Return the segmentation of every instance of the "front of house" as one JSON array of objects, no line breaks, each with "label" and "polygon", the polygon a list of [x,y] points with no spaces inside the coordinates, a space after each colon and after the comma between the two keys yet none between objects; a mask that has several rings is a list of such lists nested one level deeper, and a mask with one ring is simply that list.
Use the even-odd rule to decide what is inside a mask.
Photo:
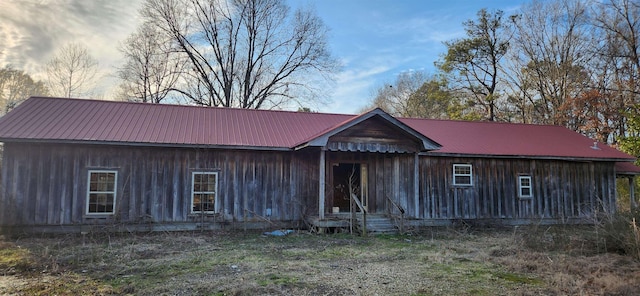
[{"label": "front of house", "polygon": [[0,119],[0,139],[4,144],[0,206],[0,226],[3,231],[76,232],[101,227],[134,230],[182,230],[220,228],[249,228],[282,225],[304,227],[310,221],[321,221],[352,208],[352,192],[370,214],[392,215],[403,212],[408,224],[415,225],[444,225],[460,220],[510,224],[588,222],[597,211],[615,211],[616,177],[622,174],[633,175],[637,171],[625,169],[635,158],[561,127],[515,124],[396,118],[378,109],[359,115],[267,111],[52,98],[31,98]]}]

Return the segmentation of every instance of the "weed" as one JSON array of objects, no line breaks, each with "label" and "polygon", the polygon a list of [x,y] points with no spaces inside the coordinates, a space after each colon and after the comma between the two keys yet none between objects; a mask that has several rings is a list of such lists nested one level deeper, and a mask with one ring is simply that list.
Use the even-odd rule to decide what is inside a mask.
[{"label": "weed", "polygon": [[609,252],[614,252],[622,254],[626,254],[640,260],[640,209],[636,209],[631,211],[606,215],[602,219],[601,223],[597,224],[597,229],[602,235],[604,239],[604,249]]},{"label": "weed", "polygon": [[11,243],[0,242],[0,274],[13,274],[17,272],[25,272],[29,271],[34,268],[35,262],[29,250],[22,248]]}]

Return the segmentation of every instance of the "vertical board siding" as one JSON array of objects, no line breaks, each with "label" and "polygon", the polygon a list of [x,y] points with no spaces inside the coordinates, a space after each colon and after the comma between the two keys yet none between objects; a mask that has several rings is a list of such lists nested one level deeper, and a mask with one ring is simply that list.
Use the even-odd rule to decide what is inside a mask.
[{"label": "vertical board siding", "polygon": [[[420,203],[423,208],[419,212],[423,216],[415,218],[438,219],[469,219],[482,218],[497,219],[550,218],[562,219],[571,218],[589,218],[597,211],[612,211],[615,207],[615,179],[614,162],[581,162],[554,160],[503,159],[473,158],[422,157],[420,159]],[[474,186],[452,186],[452,166],[457,163],[473,165]],[[532,176],[532,184],[533,197],[529,199],[518,198],[518,178],[522,175]]]},{"label": "vertical board siding", "polygon": [[[319,209],[319,150],[290,152],[222,150],[218,149],[130,147],[117,146],[5,143],[4,152],[0,221],[1,225],[71,225],[119,222],[126,223],[156,223],[225,221],[298,221],[317,214]],[[389,204],[387,197],[404,207],[408,218],[425,219],[561,219],[590,217],[597,211],[613,211],[615,207],[615,171],[613,162],[580,162],[576,161],[419,156],[419,181],[414,185],[414,155],[409,153],[334,152],[326,152],[326,167],[330,168],[333,163],[365,163],[368,167],[369,212],[385,213],[396,210]],[[85,215],[88,169],[106,169],[118,171],[116,215],[98,218]],[[196,171],[218,171],[217,215],[191,214],[191,174]],[[454,163],[467,163],[473,166],[473,186],[452,186],[452,168]],[[521,174],[531,176],[533,197],[525,199],[518,198],[518,178]],[[327,189],[326,210],[331,211],[331,191]],[[325,177],[330,188],[331,171],[327,169]],[[414,189],[417,184],[418,193],[417,204]]]},{"label": "vertical board siding", "polygon": [[[73,225],[83,224],[156,222],[161,223],[211,221],[218,219],[259,221],[266,219],[289,221],[302,220],[317,204],[318,176],[317,151],[303,152],[230,151],[226,150],[177,148],[156,148],[77,145],[5,143],[0,218],[0,225]],[[118,171],[116,206],[116,213],[110,216],[90,217],[85,214],[88,169],[106,169]],[[219,215],[207,215],[191,214],[191,174],[195,171],[218,171],[218,188]]]}]

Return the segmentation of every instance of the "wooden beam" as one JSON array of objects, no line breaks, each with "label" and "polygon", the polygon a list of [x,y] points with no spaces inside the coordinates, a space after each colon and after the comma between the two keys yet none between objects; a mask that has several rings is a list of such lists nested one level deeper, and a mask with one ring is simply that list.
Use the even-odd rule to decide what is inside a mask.
[{"label": "wooden beam", "polygon": [[320,219],[324,219],[325,207],[325,154],[326,152],[324,148],[321,148],[320,152],[319,173],[319,215]]},{"label": "wooden beam", "polygon": [[638,205],[637,205],[635,197],[635,187],[634,176],[629,176],[628,179],[629,185],[630,203],[630,208],[633,209],[637,208]]},{"label": "wooden beam", "polygon": [[414,186],[413,190],[414,196],[414,210],[415,208],[414,218],[419,218],[419,182],[419,157],[418,152],[414,153]]}]

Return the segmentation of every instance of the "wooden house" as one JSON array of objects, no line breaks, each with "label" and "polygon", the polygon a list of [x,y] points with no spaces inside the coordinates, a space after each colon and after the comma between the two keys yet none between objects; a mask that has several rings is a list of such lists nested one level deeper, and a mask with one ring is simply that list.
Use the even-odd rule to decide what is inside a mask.
[{"label": "wooden house", "polygon": [[459,220],[506,224],[587,222],[596,212],[616,210],[616,176],[632,176],[638,173],[633,157],[562,127],[539,125],[396,118],[378,109],[356,115],[254,110],[35,97],[29,99],[0,119],[0,139],[4,144],[0,201],[0,227],[5,231],[69,232],[86,231],[96,227],[113,227],[130,230],[182,230],[227,227],[322,226],[354,207],[354,196],[369,215],[389,216],[402,215],[407,225],[445,225]]}]

